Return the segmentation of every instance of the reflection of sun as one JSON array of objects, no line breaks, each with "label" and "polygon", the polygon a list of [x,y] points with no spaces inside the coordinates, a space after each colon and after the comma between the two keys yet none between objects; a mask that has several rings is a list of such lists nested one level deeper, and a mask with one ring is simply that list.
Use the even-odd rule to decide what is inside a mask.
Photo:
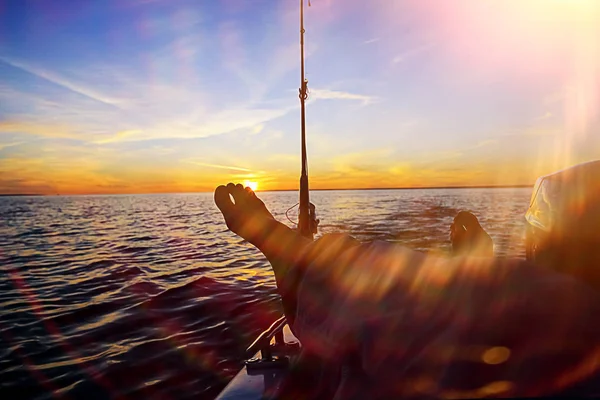
[{"label": "reflection of sun", "polygon": [[245,186],[243,187],[248,187],[254,191],[256,191],[258,187],[258,183],[254,181],[245,180],[243,185]]}]

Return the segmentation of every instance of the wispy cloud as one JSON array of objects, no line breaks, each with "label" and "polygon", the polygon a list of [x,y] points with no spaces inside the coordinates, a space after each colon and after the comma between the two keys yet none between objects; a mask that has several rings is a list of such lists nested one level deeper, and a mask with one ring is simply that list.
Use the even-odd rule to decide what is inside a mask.
[{"label": "wispy cloud", "polygon": [[535,137],[562,137],[565,133],[565,129],[560,126],[549,126],[537,125],[532,124],[532,125],[524,128],[518,129],[511,129],[507,130],[504,134],[499,135],[499,138],[503,139],[507,138],[510,140],[515,140],[512,138],[524,137],[522,136]]},{"label": "wispy cloud", "polygon": [[236,171],[248,172],[252,172],[252,170],[245,168],[234,166],[230,166],[214,164],[196,161],[194,160],[183,160],[181,161],[185,163],[204,167],[222,169]]},{"label": "wispy cloud", "polygon": [[422,45],[408,49],[400,53],[393,58],[392,61],[393,64],[397,64],[402,63],[422,53],[426,52],[436,46],[434,43],[427,43]]},{"label": "wispy cloud", "polygon": [[325,89],[311,89],[310,93],[312,100],[330,100],[334,99],[343,100],[350,100],[361,101],[365,105],[369,105],[375,103],[378,99],[377,97],[365,95],[356,94],[342,91],[337,91]]},{"label": "wispy cloud", "polygon": [[27,142],[21,141],[20,142],[4,143],[0,143],[0,151],[6,148],[17,146],[23,144]]},{"label": "wispy cloud", "polygon": [[99,144],[105,144],[124,141],[125,140],[134,136],[137,135],[141,134],[143,132],[140,130],[125,130],[127,131],[122,131],[118,132],[115,136],[95,141],[94,143]]},{"label": "wispy cloud", "polygon": [[549,119],[553,117],[553,114],[550,112],[545,112],[544,114],[535,118],[534,117],[534,121],[540,121]]},{"label": "wispy cloud", "polygon": [[559,137],[565,134],[565,130],[560,127],[552,126],[554,127],[544,127],[542,128],[532,127],[520,132],[520,135],[530,136],[547,137]]},{"label": "wispy cloud", "polygon": [[417,164],[430,166],[437,165],[441,167],[439,163],[443,161],[459,160],[466,156],[472,159],[480,155],[479,153],[483,148],[495,145],[499,143],[499,139],[488,139],[479,141],[474,144],[468,144],[463,147],[459,147],[437,151],[429,151],[419,154],[419,156]]},{"label": "wispy cloud", "polygon": [[90,88],[74,83],[54,72],[6,57],[0,57],[0,61],[6,64],[43,79],[47,81],[84,96],[88,98],[104,104],[117,107],[119,102],[117,99],[109,97],[97,92]]},{"label": "wispy cloud", "polygon": [[20,114],[16,120],[0,121],[0,132],[12,132],[59,138],[73,138],[98,144],[141,141],[161,139],[189,139],[220,135],[242,129],[250,129],[253,134],[261,133],[265,123],[283,116],[298,107],[293,97],[283,100],[270,102],[267,106],[260,106],[261,98],[231,107],[218,107],[205,100],[200,90],[195,87],[172,85],[159,81],[144,84],[140,79],[115,69],[98,67],[91,73],[98,83],[111,82],[130,97],[122,99],[125,109],[109,108],[97,102],[83,102],[75,96],[65,95],[60,103],[50,103],[39,95],[34,95],[11,88],[0,88],[0,99],[10,99],[19,98],[19,106],[31,114]]},{"label": "wispy cloud", "polygon": [[260,133],[264,130],[265,126],[264,124],[259,124],[252,128],[251,133],[251,134],[255,135]]},{"label": "wispy cloud", "polygon": [[381,40],[381,38],[377,37],[378,38],[374,38],[367,40],[364,41],[363,44],[367,45],[375,43]]},{"label": "wispy cloud", "polygon": [[33,122],[7,121],[0,121],[0,133],[21,133],[47,137],[60,138],[77,138],[77,134],[69,127],[65,125],[55,124],[44,124]]},{"label": "wispy cloud", "polygon": [[488,139],[479,142],[472,146],[465,149],[465,151],[469,151],[479,149],[483,147],[484,147],[496,144],[498,143],[498,140],[496,139]]},{"label": "wispy cloud", "polygon": [[395,150],[391,148],[381,148],[379,149],[374,149],[357,152],[348,153],[332,157],[330,161],[334,171],[345,173],[371,174],[376,171],[382,169]]}]

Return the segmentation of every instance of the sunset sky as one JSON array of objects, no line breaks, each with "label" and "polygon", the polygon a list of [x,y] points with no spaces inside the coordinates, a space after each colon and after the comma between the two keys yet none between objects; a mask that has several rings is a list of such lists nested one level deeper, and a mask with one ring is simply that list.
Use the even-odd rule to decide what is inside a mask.
[{"label": "sunset sky", "polygon": [[[261,190],[297,188],[300,169],[299,116],[299,2],[295,0],[28,0],[0,0],[0,193],[129,193],[207,191],[228,181],[256,181]],[[600,1],[594,0],[314,0],[306,11],[307,75],[311,95],[306,114],[311,188],[331,188],[531,184],[537,176],[571,164],[600,158]]]}]

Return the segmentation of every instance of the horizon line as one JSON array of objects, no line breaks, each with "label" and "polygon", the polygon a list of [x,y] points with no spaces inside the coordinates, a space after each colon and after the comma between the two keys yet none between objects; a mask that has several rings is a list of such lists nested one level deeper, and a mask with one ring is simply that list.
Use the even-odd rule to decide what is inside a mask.
[{"label": "horizon line", "polygon": [[[532,188],[534,184],[521,184],[519,185],[476,185],[470,186],[466,185],[452,186],[428,186],[398,187],[350,188],[326,188],[310,189],[310,191],[347,191],[370,190],[419,190],[425,189],[429,190],[452,189],[475,189],[528,188]],[[104,196],[117,195],[138,195],[161,194],[176,194],[199,193],[211,193],[215,190],[199,190],[201,191],[165,192],[159,192],[119,193],[94,193],[62,194],[58,193],[54,194],[34,193],[0,193],[0,197],[6,197],[49,196],[81,196],[100,195]],[[258,193],[279,192],[297,192],[300,190],[295,188],[293,189],[281,189],[257,190]]]}]

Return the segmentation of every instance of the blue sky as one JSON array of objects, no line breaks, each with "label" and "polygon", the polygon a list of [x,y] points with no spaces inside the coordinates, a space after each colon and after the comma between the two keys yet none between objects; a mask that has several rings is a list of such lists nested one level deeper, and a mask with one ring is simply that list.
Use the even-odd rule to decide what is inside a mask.
[{"label": "blue sky", "polygon": [[[225,1],[156,0],[82,1],[0,0],[0,192],[85,193],[211,190],[217,183],[254,179],[262,189],[295,188],[299,169],[299,71],[298,2],[285,0]],[[309,162],[313,187],[378,187],[531,183],[537,175],[563,166],[600,157],[600,49],[600,2],[589,0],[392,1],[314,0],[306,11],[307,73],[311,95],[308,110]]]}]

